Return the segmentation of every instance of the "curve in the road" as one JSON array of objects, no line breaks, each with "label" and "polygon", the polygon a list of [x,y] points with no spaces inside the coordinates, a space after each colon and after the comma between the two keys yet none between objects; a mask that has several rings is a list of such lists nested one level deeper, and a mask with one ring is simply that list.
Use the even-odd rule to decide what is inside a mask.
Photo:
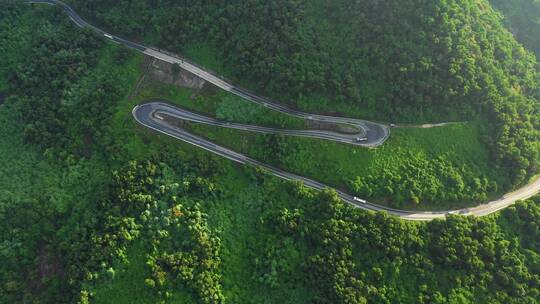
[{"label": "curve in the road", "polygon": [[[329,187],[317,181],[281,170],[224,147],[218,145],[167,122],[163,115],[167,115],[197,122],[198,118],[193,118],[190,113],[186,114],[183,110],[161,102],[151,102],[134,107],[132,112],[133,116],[137,122],[146,127],[196,146],[238,163],[264,168],[270,173],[278,177],[288,180],[295,180],[300,181],[306,186],[318,190],[322,190]],[[429,211],[419,212],[400,210],[382,206],[358,198],[339,190],[336,190],[340,198],[346,202],[362,209],[373,211],[383,211],[406,220],[426,221],[445,217],[449,214],[482,216],[490,214],[506,207],[519,200],[530,198],[540,190],[540,178],[534,182],[512,193],[508,194],[497,200],[476,207],[450,211],[428,212]],[[216,126],[224,123],[219,122]]]},{"label": "curve in the road", "polygon": [[[319,182],[281,170],[224,147],[218,145],[205,139],[195,135],[181,128],[172,125],[165,120],[159,114],[166,114],[175,117],[178,113],[178,109],[167,104],[156,102],[151,102],[134,107],[132,114],[138,123],[153,130],[186,142],[238,163],[260,167],[265,169],[272,174],[287,180],[295,180],[302,181],[305,186],[318,190],[322,190],[329,187]],[[363,209],[375,211],[386,211],[394,215],[403,216],[411,214],[409,211],[401,211],[372,204],[363,200],[359,200],[348,194],[338,190],[338,195],[344,200]],[[439,216],[444,218],[445,212],[438,212]]]},{"label": "curve in the road", "polygon": [[87,27],[102,35],[112,41],[126,46],[143,53],[148,56],[173,64],[175,64],[210,83],[224,90],[251,102],[261,105],[265,107],[285,114],[304,119],[327,123],[344,124],[352,125],[361,129],[365,139],[359,145],[366,147],[376,147],[383,144],[387,140],[390,135],[389,127],[383,124],[373,122],[359,119],[329,116],[307,113],[291,109],[264,97],[258,96],[242,88],[236,86],[217,75],[189,61],[170,55],[158,50],[145,46],[141,44],[132,42],[104,31],[86,22],[68,5],[61,1],[55,0],[31,0],[26,2],[28,3],[56,5],[60,6],[76,25],[82,28]]},{"label": "curve in the road", "polygon": [[[256,95],[233,85],[222,78],[190,62],[145,46],[110,34],[85,22],[73,9],[63,2],[56,0],[33,0],[26,3],[40,3],[60,6],[77,26],[90,28],[114,42],[121,44],[150,56],[173,64],[177,64],[184,69],[224,90],[243,98],[279,112],[294,116],[323,122],[351,124],[359,126],[364,130],[367,140],[362,145],[372,147],[380,146],[390,135],[389,129],[386,125],[358,119],[311,114],[293,110],[267,99]],[[322,190],[329,187],[321,183],[307,178],[283,171],[221,146],[215,144],[181,129],[168,124],[164,121],[157,118],[154,113],[158,110],[169,113],[167,109],[161,109],[154,104],[146,104],[134,108],[132,113],[137,122],[156,131],[184,141],[239,163],[256,166],[264,168],[274,175],[289,180],[298,180],[303,182],[305,186],[318,190]],[[413,212],[393,209],[373,204],[338,190],[338,195],[345,201],[360,208],[373,211],[384,211],[407,220],[431,220],[444,217],[448,214],[454,214],[484,216],[492,213],[511,205],[517,201],[532,197],[540,191],[540,177],[530,184],[497,200],[472,208],[441,212]]]},{"label": "curve in the road", "polygon": [[363,134],[352,134],[342,133],[324,130],[308,129],[310,130],[294,129],[282,129],[230,122],[223,121],[212,118],[181,108],[172,106],[163,101],[152,101],[151,103],[157,108],[162,110],[156,110],[154,117],[163,119],[163,116],[173,117],[181,120],[221,127],[254,132],[270,134],[279,134],[289,136],[307,137],[328,140],[343,143],[363,146]]}]

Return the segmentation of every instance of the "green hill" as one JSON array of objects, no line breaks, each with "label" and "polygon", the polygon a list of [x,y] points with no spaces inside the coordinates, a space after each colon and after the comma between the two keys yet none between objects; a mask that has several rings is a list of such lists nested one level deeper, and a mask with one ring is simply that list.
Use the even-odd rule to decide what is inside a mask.
[{"label": "green hill", "polygon": [[[482,142],[491,147],[494,166],[510,174],[513,186],[522,183],[539,169],[540,156],[539,135],[539,77],[534,56],[523,48],[505,28],[499,14],[495,12],[487,1],[456,0],[440,2],[415,0],[410,2],[369,0],[365,1],[262,1],[252,0],[176,2],[135,0],[131,1],[70,1],[84,13],[116,31],[174,51],[184,52],[209,67],[224,72],[227,76],[248,87],[296,107],[323,112],[340,112],[378,120],[411,122],[428,121],[469,120],[480,116],[488,119]],[[207,60],[209,51],[218,60]]]},{"label": "green hill", "polygon": [[517,40],[524,44],[526,47],[535,52],[537,58],[540,57],[540,1],[536,0],[514,0],[510,1],[506,0],[490,0],[491,4],[504,15],[505,23],[511,32],[513,33]]},{"label": "green hill", "polygon": [[[80,30],[56,7],[0,1],[0,94],[6,97],[0,112],[0,303],[431,303],[442,304],[469,303],[510,304],[537,303],[540,298],[540,201],[537,197],[481,219],[456,215],[426,223],[411,222],[346,206],[333,191],[313,192],[297,183],[287,182],[137,126],[130,113],[134,105],[158,93],[187,100],[204,110],[205,105],[228,117],[240,108],[232,98],[228,106],[218,102],[228,96],[210,91],[197,92],[164,86],[139,87],[144,72],[142,56],[111,43],[87,30]],[[439,129],[397,129],[388,145],[376,150],[356,150],[308,140],[255,138],[257,145],[248,145],[238,136],[231,144],[262,150],[261,158],[284,160],[336,179],[375,164],[355,186],[366,192],[373,187],[406,199],[408,189],[422,192],[422,197],[484,195],[485,188],[516,186],[538,171],[539,153],[538,77],[535,58],[518,44],[486,1],[338,1],[214,1],[106,0],[100,1],[70,1],[94,21],[119,33],[186,54],[250,88],[301,108],[386,120],[416,121],[456,119],[471,121]],[[512,180],[511,185],[494,185],[476,177],[493,172]],[[227,140],[238,134],[215,131],[206,134]],[[250,120],[262,116],[275,123],[271,116],[243,111]],[[324,151],[336,160],[307,156]],[[353,159],[363,159],[352,167],[346,163]],[[461,189],[460,193],[447,193],[447,189]],[[448,134],[460,137],[455,144]],[[300,151],[293,155],[287,146]]]}]

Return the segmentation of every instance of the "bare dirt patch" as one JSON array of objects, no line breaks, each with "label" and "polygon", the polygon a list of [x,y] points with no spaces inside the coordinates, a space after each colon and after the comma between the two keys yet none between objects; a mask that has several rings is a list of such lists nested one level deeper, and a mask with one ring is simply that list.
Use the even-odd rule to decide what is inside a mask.
[{"label": "bare dirt patch", "polygon": [[166,123],[172,126],[183,129],[184,128],[187,126],[187,122],[182,119],[177,118],[166,114],[164,113],[160,113],[161,116]]},{"label": "bare dirt patch", "polygon": [[306,119],[306,124],[309,130],[310,129],[323,130],[336,132],[346,134],[356,134],[360,133],[360,129],[356,127],[351,125],[334,123],[324,122],[308,119]]},{"label": "bare dirt patch", "polygon": [[148,66],[148,75],[153,79],[160,82],[168,84],[172,84],[179,87],[184,87],[196,89],[201,89],[205,86],[206,81],[191,73],[183,69],[176,65],[171,64],[154,58],[152,58],[150,63]]}]

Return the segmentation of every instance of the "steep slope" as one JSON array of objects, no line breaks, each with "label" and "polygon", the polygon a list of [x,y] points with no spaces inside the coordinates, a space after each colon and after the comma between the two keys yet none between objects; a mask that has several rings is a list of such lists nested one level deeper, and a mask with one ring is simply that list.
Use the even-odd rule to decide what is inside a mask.
[{"label": "steep slope", "polygon": [[505,0],[490,0],[491,4],[504,15],[505,22],[510,31],[512,32],[518,41],[524,44],[529,49],[535,52],[536,56],[540,56],[540,0],[515,0],[511,1]]},{"label": "steep slope", "polygon": [[521,183],[538,170],[540,157],[538,110],[539,80],[535,57],[524,49],[504,27],[501,19],[486,0],[454,0],[438,2],[421,0],[407,2],[392,0],[284,1],[239,0],[227,1],[148,1],[142,0],[109,2],[71,0],[78,9],[117,31],[149,41],[169,50],[181,51],[200,44],[215,50],[215,54],[227,68],[231,77],[249,87],[283,101],[294,100],[293,105],[330,112],[337,110],[383,120],[419,121],[428,120],[467,120],[481,115],[490,121],[485,130],[485,143],[491,146],[495,165],[510,173],[514,184]]},{"label": "steep slope", "polygon": [[536,303],[540,297],[540,198],[511,207],[497,215],[480,218],[453,216],[428,223],[413,223],[356,209],[342,203],[332,191],[312,192],[298,184],[288,183],[255,170],[237,166],[194,147],[178,143],[137,128],[129,110],[142,99],[132,99],[132,90],[143,72],[139,65],[141,57],[76,27],[60,11],[48,6],[33,8],[0,1],[0,47],[2,54],[0,80],[5,83],[6,101],[0,108],[0,255],[0,303],[491,303]]}]

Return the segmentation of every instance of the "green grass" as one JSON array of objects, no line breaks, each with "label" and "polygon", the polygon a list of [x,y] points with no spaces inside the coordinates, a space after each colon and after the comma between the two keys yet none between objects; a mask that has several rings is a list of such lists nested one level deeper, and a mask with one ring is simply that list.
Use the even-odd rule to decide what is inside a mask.
[{"label": "green grass", "polygon": [[214,87],[207,87],[202,91],[186,88],[180,88],[173,85],[169,85],[150,80],[146,80],[135,99],[140,103],[155,99],[161,99],[178,106],[213,117],[227,121],[279,128],[296,129],[306,129],[306,124],[304,120],[268,109],[260,105],[245,100],[230,93],[218,89]]},{"label": "green grass", "polygon": [[144,280],[150,276],[150,272],[145,263],[145,250],[134,244],[128,253],[129,263],[121,266],[116,270],[114,279],[107,278],[102,281],[99,286],[98,292],[95,293],[94,303],[130,303],[136,298],[138,303],[154,303],[158,302],[159,298],[153,294],[152,290],[144,284]]},{"label": "green grass", "polygon": [[[306,176],[351,193],[357,193],[353,183],[358,176],[384,181],[408,170],[403,167],[421,165],[426,167],[427,173],[415,173],[405,172],[405,174],[421,174],[421,176],[405,177],[406,182],[417,178],[426,185],[437,173],[433,168],[441,156],[454,167],[473,174],[469,177],[494,181],[499,185],[504,185],[508,180],[491,166],[488,149],[480,141],[480,128],[483,122],[477,121],[429,129],[417,129],[413,128],[393,129],[391,138],[381,147],[374,149],[367,149],[326,141],[306,138],[286,137],[280,138],[282,153],[272,153],[271,136],[194,124],[188,125],[195,133],[228,147],[291,172]],[[173,104],[211,116],[219,116],[224,103],[243,103],[245,107],[260,107],[213,88],[200,91],[161,84],[154,81],[145,81],[134,100],[123,102],[118,114],[119,120],[129,124],[130,116],[125,113],[136,104],[155,99],[164,99]],[[368,197],[372,201],[385,205],[406,209],[425,210],[447,209],[477,205],[482,200],[498,195],[503,189],[497,189],[481,199],[456,200],[452,199],[436,201],[425,199],[419,204],[410,203],[403,193],[395,194],[386,194],[376,193]],[[270,113],[260,116],[256,114],[229,120],[240,122],[279,127],[295,127],[295,121],[287,124],[280,120],[284,115],[262,108]],[[126,145],[132,150],[148,151],[154,149],[148,144],[156,134],[146,130],[144,140],[138,137],[128,136],[118,136],[125,139],[130,138],[132,144]],[[159,135],[160,141],[174,146],[175,140]],[[182,150],[190,145],[182,143]],[[140,131],[145,128],[134,127]],[[198,149],[192,148],[190,153]]]},{"label": "green grass", "polygon": [[[286,137],[282,139],[285,149],[280,153],[267,152],[272,148],[265,145],[271,136],[219,128],[196,124],[190,124],[190,129],[197,134],[260,160],[264,160],[288,171],[312,178],[338,188],[353,192],[350,182],[358,176],[372,175],[382,180],[387,177],[380,172],[387,171],[391,174],[400,174],[403,168],[400,164],[407,163],[409,157],[417,157],[429,164],[438,162],[438,156],[446,156],[456,167],[467,166],[479,177],[487,176],[503,185],[506,179],[490,167],[489,153],[486,147],[479,143],[478,122],[428,129],[394,129],[390,138],[383,146],[376,149],[368,149],[321,140],[305,138]],[[447,202],[427,203],[418,205],[406,204],[398,207],[409,209],[442,209],[477,205],[480,202],[471,201],[467,202]],[[376,197],[372,199],[380,204],[393,205],[391,197]]]},{"label": "green grass", "polygon": [[[281,276],[279,281],[288,283],[273,288],[257,280],[262,271],[254,264],[257,258],[264,257],[273,237],[261,228],[261,218],[264,212],[298,204],[284,189],[278,178],[267,178],[276,184],[261,186],[253,181],[253,169],[239,166],[190,145],[156,133],[138,125],[131,116],[131,110],[137,104],[153,98],[162,98],[189,109],[217,116],[224,102],[239,102],[250,108],[259,106],[239,100],[228,100],[228,94],[220,91],[198,92],[155,83],[147,83],[133,99],[130,95],[142,74],[140,67],[142,57],[136,54],[122,64],[115,64],[114,53],[117,47],[109,44],[102,52],[96,69],[113,71],[126,89],[125,96],[117,102],[108,132],[120,150],[115,155],[118,164],[124,164],[127,160],[148,158],[162,153],[171,154],[185,162],[199,155],[209,156],[220,162],[221,172],[214,180],[221,189],[219,197],[211,198],[204,202],[204,211],[208,213],[211,227],[218,230],[222,243],[223,291],[229,303],[311,303],[311,293],[301,280],[305,275],[299,271],[291,278]],[[459,164],[475,164],[481,173],[497,176],[490,168],[487,150],[478,142],[479,122],[432,129],[393,129],[392,137],[382,148],[370,150],[319,140],[296,138],[284,138],[285,152],[282,157],[269,160],[290,171],[306,175],[338,187],[347,188],[349,180],[366,171],[376,172],[386,166],[395,172],[399,163],[409,154],[421,155],[434,161],[438,155],[450,155],[452,160]],[[102,174],[109,169],[100,159],[92,159],[82,164],[86,173],[82,179],[85,183],[74,183],[81,180],[44,156],[41,152],[23,143],[19,121],[10,105],[0,106],[0,122],[2,133],[0,140],[0,194],[3,198],[19,200],[46,197],[58,207],[79,197],[81,185],[93,180],[92,186],[105,179]],[[102,278],[93,289],[94,303],[155,303],[160,299],[143,282],[150,275],[145,260],[146,250],[140,242],[132,245],[128,253],[129,264],[117,266],[115,279]],[[260,159],[272,157],[264,151],[272,147],[264,145],[267,136],[219,128],[191,125],[193,130],[215,141]],[[281,113],[259,113],[249,117],[254,123],[271,125],[281,123]],[[195,303],[194,297],[181,286],[177,286],[168,303]],[[284,259],[296,270],[302,269],[302,257],[291,254]],[[284,253],[295,253],[295,244],[282,249]],[[414,289],[412,283],[405,288]],[[291,126],[298,122],[288,122]]]}]

